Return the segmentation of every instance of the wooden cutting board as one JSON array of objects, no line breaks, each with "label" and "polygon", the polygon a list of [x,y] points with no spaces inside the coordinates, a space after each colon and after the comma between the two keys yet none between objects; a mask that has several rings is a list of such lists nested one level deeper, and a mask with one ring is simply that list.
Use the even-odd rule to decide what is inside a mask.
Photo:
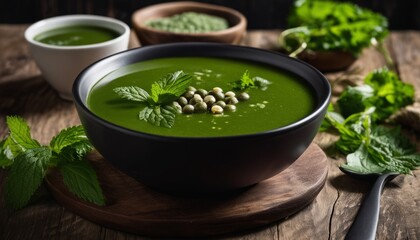
[{"label": "wooden cutting board", "polygon": [[93,222],[115,229],[147,236],[164,237],[194,237],[211,236],[245,230],[268,224],[286,217],[300,210],[311,202],[317,195],[323,187],[328,174],[327,157],[317,145],[311,144],[304,154],[291,166],[277,175],[271,178],[237,193],[226,196],[220,196],[212,198],[192,198],[170,195],[150,189],[132,178],[124,174],[112,166],[97,153],[90,155],[88,158],[96,170],[107,200],[107,206],[101,207],[85,202],[77,198],[67,190],[63,183],[61,175],[57,172],[53,172],[47,176],[47,182],[56,200],[69,210]]}]

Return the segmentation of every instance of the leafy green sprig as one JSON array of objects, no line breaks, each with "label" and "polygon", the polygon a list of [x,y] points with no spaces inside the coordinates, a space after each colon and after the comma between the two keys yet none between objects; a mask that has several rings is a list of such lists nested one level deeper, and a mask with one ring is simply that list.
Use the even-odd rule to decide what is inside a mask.
[{"label": "leafy green sprig", "polygon": [[420,166],[420,154],[416,153],[415,145],[411,144],[408,138],[402,135],[400,127],[389,128],[379,125],[375,125],[372,119],[373,114],[375,111],[375,107],[370,107],[364,112],[352,114],[347,119],[337,117],[337,114],[327,113],[326,120],[340,133],[340,138],[335,145],[342,153],[347,154],[346,163],[342,167],[352,171],[364,173],[375,173],[398,172],[404,174],[409,174],[413,170]]},{"label": "leafy green sprig", "polygon": [[379,43],[388,35],[388,23],[386,18],[380,14],[371,11],[351,3],[340,2],[336,2],[328,0],[296,0],[288,19],[288,29],[281,35],[280,40],[283,47],[290,52],[300,48],[305,44],[305,48],[314,51],[346,51],[351,53],[356,56],[361,53],[361,50],[372,45],[372,39]]},{"label": "leafy green sprig", "polygon": [[384,120],[399,109],[413,102],[414,90],[412,86],[401,81],[395,73],[384,68],[373,72],[365,78],[365,85],[354,87],[348,87],[340,96],[337,102],[337,109],[330,105],[321,129],[323,131],[333,128],[339,133],[340,138],[335,144],[338,150],[346,155],[346,164],[341,167],[354,171],[364,173],[375,173],[398,172],[404,174],[409,174],[413,170],[420,166],[420,154],[416,153],[415,145],[411,144],[409,140],[401,134],[400,127],[390,128],[377,124]]},{"label": "leafy green sprig", "polygon": [[31,137],[29,126],[24,119],[14,116],[10,116],[5,119],[10,132],[7,138],[0,142],[0,167],[6,168],[10,169],[7,176],[5,186],[5,200],[7,205],[15,209],[19,209],[27,205],[31,198],[42,182],[48,171],[52,169],[58,169],[61,173],[65,184],[71,192],[81,199],[100,205],[105,205],[105,200],[98,180],[94,170],[88,162],[84,160],[84,156],[93,149],[85,134],[82,126],[71,127],[63,130],[51,140],[49,146],[43,146],[37,141]]},{"label": "leafy green sprig", "polygon": [[167,75],[152,84],[150,94],[145,90],[136,86],[119,87],[113,89],[120,97],[129,100],[144,103],[147,105],[139,112],[139,119],[150,123],[157,126],[162,126],[167,128],[171,128],[174,125],[176,113],[176,109],[169,104],[176,100],[185,92],[185,90],[191,81],[192,76],[181,71],[176,71],[176,72],[167,74]]},{"label": "leafy green sprig", "polygon": [[238,90],[242,91],[247,89],[250,88],[258,88],[262,90],[266,90],[269,84],[270,86],[271,82],[261,77],[257,76],[251,78],[248,70],[246,70],[242,75],[239,80],[232,82],[231,85],[234,90]]},{"label": "leafy green sprig", "polygon": [[347,87],[345,91],[340,96],[337,102],[337,105],[341,113],[345,118],[355,113],[362,112],[371,107],[376,107],[376,110],[372,114],[372,121],[383,121],[399,109],[414,102],[414,87],[401,81],[395,73],[385,68],[380,68],[368,74],[364,80],[364,84],[356,87]]}]

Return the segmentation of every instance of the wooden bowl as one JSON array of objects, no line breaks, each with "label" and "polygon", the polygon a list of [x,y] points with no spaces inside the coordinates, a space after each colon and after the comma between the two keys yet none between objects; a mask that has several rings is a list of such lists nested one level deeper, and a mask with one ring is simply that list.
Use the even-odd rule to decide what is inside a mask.
[{"label": "wooden bowl", "polygon": [[348,52],[338,51],[324,51],[312,52],[304,51],[298,55],[298,58],[310,64],[322,72],[330,72],[343,70],[347,68],[354,63],[357,58],[352,54]]},{"label": "wooden bowl", "polygon": [[[238,44],[241,40],[245,33],[247,22],[246,18],[239,12],[230,8],[215,5],[196,2],[171,2],[169,3],[157,4],[137,10],[132,14],[132,25],[142,45],[146,45],[176,42],[215,42],[233,44]],[[153,19],[172,16],[184,12],[194,12],[203,13],[224,18],[228,21],[229,28],[224,30],[205,33],[176,33],[158,30],[145,25],[146,21]]]}]

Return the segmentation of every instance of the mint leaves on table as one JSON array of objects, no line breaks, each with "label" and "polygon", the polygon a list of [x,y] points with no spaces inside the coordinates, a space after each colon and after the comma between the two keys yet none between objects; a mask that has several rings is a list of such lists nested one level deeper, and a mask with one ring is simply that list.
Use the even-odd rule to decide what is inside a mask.
[{"label": "mint leaves on table", "polygon": [[242,75],[239,80],[235,81],[231,83],[233,89],[236,90],[244,90],[250,88],[259,88],[262,90],[266,90],[269,84],[270,86],[271,82],[263,78],[256,76],[252,78],[251,78],[248,70],[246,70]]},{"label": "mint leaves on table", "polygon": [[399,109],[412,103],[414,98],[414,90],[413,86],[402,82],[396,74],[386,68],[381,68],[369,74],[364,80],[364,85],[353,87],[348,87],[340,96],[337,102],[338,107],[343,116],[347,117],[354,113],[361,112],[370,107],[375,106],[376,110],[372,115],[373,121],[379,121],[384,120]]},{"label": "mint leaves on table", "polygon": [[7,205],[15,209],[19,209],[23,207],[28,203],[32,196],[41,184],[48,170],[55,168],[59,170],[63,176],[64,183],[72,193],[84,200],[100,205],[105,205],[105,200],[98,180],[95,172],[90,164],[83,157],[93,149],[85,134],[82,126],[71,127],[63,130],[51,140],[49,146],[43,146],[37,141],[31,137],[29,125],[21,117],[10,116],[5,119],[10,132],[7,138],[0,143],[0,167],[6,168],[10,168],[5,185],[5,200]]},{"label": "mint leaves on table", "polygon": [[176,109],[170,105],[173,101],[177,100],[185,91],[189,84],[192,78],[192,76],[181,71],[176,71],[176,72],[167,74],[167,75],[152,84],[150,94],[145,90],[136,86],[119,87],[113,89],[120,97],[132,101],[146,103],[147,106],[139,112],[139,119],[150,123],[156,126],[160,126],[170,128],[174,125],[175,119]]},{"label": "mint leaves on table", "polygon": [[327,113],[326,118],[330,123],[340,134],[340,139],[336,142],[336,146],[342,153],[347,154],[347,163],[341,167],[357,172],[366,173],[376,173],[397,172],[408,175],[411,171],[420,166],[420,154],[416,153],[416,149],[414,145],[410,143],[408,139],[402,135],[400,127],[390,128],[374,124],[372,117],[375,111],[375,107],[370,107],[365,112],[357,113],[351,115],[343,121],[337,121],[338,118],[332,117],[331,113]]},{"label": "mint leaves on table", "polygon": [[408,174],[413,170],[420,166],[420,154],[416,153],[415,146],[402,134],[399,126],[392,128],[386,127],[379,124],[397,110],[413,102],[414,92],[412,85],[401,82],[396,74],[386,69],[380,69],[368,75],[365,79],[365,85],[354,87],[348,87],[339,97],[335,110],[333,105],[330,105],[324,122],[321,129],[324,131],[332,127],[339,133],[340,138],[335,144],[338,150],[348,156],[346,157],[347,163],[341,167],[363,173],[375,173],[398,172],[404,174]]}]

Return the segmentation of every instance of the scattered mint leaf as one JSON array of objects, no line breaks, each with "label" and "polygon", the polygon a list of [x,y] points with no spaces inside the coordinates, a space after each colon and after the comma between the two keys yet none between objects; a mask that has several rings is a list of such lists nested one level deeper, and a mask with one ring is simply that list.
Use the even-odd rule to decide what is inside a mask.
[{"label": "scattered mint leaf", "polygon": [[168,74],[158,81],[153,83],[151,89],[151,97],[156,104],[160,105],[167,104],[175,100],[185,92],[185,90],[191,82],[192,76],[188,74],[186,74],[182,71],[176,71],[176,72]]},{"label": "scattered mint leaf", "polygon": [[115,88],[113,89],[115,93],[116,93],[122,98],[133,101],[143,102],[147,102],[150,97],[149,93],[143,89],[135,86],[130,86],[126,87],[121,87]]},{"label": "scattered mint leaf", "polygon": [[13,116],[6,117],[6,122],[9,128],[10,132],[9,136],[4,144],[9,152],[9,157],[15,157],[21,153],[29,149],[36,148],[40,147],[40,144],[36,140],[32,139],[30,133],[30,129],[25,120],[19,117]]},{"label": "scattered mint leaf", "polygon": [[86,142],[88,141],[83,128],[82,126],[73,126],[75,127],[70,127],[65,129],[61,131],[55,136],[54,136],[50,142],[50,146],[52,150],[58,153],[64,148],[75,143],[82,142]]},{"label": "scattered mint leaf", "polygon": [[414,89],[412,85],[402,82],[395,73],[385,68],[381,68],[369,74],[364,80],[365,84],[357,87],[348,87],[340,96],[337,102],[340,111],[344,117],[347,117],[354,113],[360,112],[370,107],[376,107],[376,111],[372,116],[373,121],[383,121],[399,109],[414,102]]},{"label": "scattered mint leaf", "polygon": [[46,147],[39,147],[37,148],[30,149],[19,154],[14,160],[13,165],[11,165],[10,171],[6,180],[5,189],[5,196],[6,204],[15,209],[19,209],[25,206],[29,201],[31,197],[40,185],[45,175],[52,153],[50,149]]},{"label": "scattered mint leaf", "polygon": [[359,146],[359,147],[355,152],[348,154],[346,158],[347,164],[340,166],[351,171],[365,174],[374,173],[379,173],[386,172],[386,169],[383,168],[377,164],[373,161],[370,160],[370,156],[367,149],[366,145],[363,144]]},{"label": "scattered mint leaf", "polygon": [[61,160],[62,161],[79,161],[83,160],[83,157],[90,152],[93,148],[89,141],[87,140],[83,140],[85,141],[80,141],[67,146],[63,148],[62,148],[57,157],[57,159]]},{"label": "scattered mint leaf", "polygon": [[[40,185],[48,169],[55,168],[58,166],[71,169],[74,165],[78,166],[79,176],[82,177],[86,173],[93,174],[90,165],[82,158],[93,149],[85,134],[82,126],[71,127],[63,130],[51,140],[50,146],[42,146],[35,140],[31,138],[29,126],[21,117],[7,117],[6,124],[7,122],[10,132],[9,136],[0,142],[0,167],[8,167],[10,170],[5,185],[5,201],[7,205],[15,209],[23,208],[29,201],[31,197]],[[67,173],[67,182],[71,182],[71,191],[78,196],[82,196],[88,201],[100,204],[104,204],[104,197],[97,181],[95,173],[89,177],[90,187],[86,187],[83,181],[87,178],[76,181],[71,181],[72,173]],[[80,187],[76,186],[77,183],[83,184]],[[84,172],[83,167],[87,168]]]},{"label": "scattered mint leaf", "polygon": [[66,161],[59,165],[59,169],[63,177],[64,183],[70,191],[80,198],[87,201],[101,206],[105,206],[105,200],[98,180],[95,171],[90,164],[86,161]]},{"label": "scattered mint leaf", "polygon": [[175,119],[176,110],[171,106],[167,105],[163,106],[157,105],[159,106],[148,106],[143,109],[139,114],[139,119],[147,122],[151,123],[156,126],[160,126],[168,128],[170,128],[174,125]]},{"label": "scattered mint leaf", "polygon": [[[337,104],[340,110],[341,114],[345,117],[347,117],[354,113],[362,112],[366,109],[366,99],[371,98],[374,94],[374,90],[371,86],[367,85],[363,85],[359,86],[352,87],[350,86],[346,88],[346,90],[342,93],[337,101]],[[370,103],[367,105],[371,105]]]},{"label": "scattered mint leaf", "polygon": [[407,138],[402,135],[399,127],[389,128],[375,125],[372,119],[376,109],[372,107],[363,112],[352,114],[342,122],[336,118],[331,117],[331,113],[327,113],[326,120],[340,133],[340,139],[336,142],[336,146],[342,153],[347,154],[347,163],[341,167],[358,172],[365,173],[375,173],[398,172],[402,174],[409,174],[413,170],[420,166],[420,154],[416,153],[415,147]]},{"label": "scattered mint leaf", "polygon": [[391,128],[387,128],[382,126],[377,126],[373,128],[368,149],[371,156],[376,163],[380,166],[391,172],[398,172],[408,174],[414,169],[418,166],[420,166],[420,155],[415,152],[416,150],[415,145],[411,144],[409,140],[405,136],[401,135],[400,127]]},{"label": "scattered mint leaf", "polygon": [[4,140],[3,139],[0,143],[0,167],[4,168],[9,166],[14,162],[7,156],[7,152],[5,144],[6,141]]},{"label": "scattered mint leaf", "polygon": [[266,79],[262,78],[263,77],[255,76],[257,77],[253,77],[252,79],[254,82],[255,86],[264,91],[265,90],[266,90],[271,83],[271,82]]}]

